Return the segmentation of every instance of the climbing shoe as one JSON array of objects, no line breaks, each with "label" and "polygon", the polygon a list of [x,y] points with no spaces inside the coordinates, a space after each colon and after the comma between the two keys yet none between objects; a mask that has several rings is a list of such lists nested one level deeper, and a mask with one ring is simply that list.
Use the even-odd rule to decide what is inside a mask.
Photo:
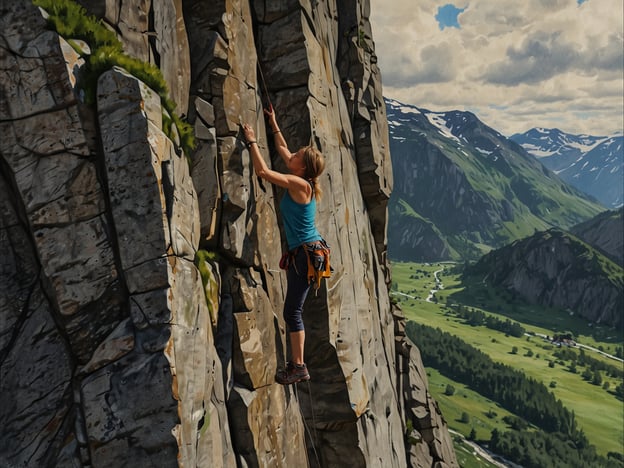
[{"label": "climbing shoe", "polygon": [[276,375],[276,382],[283,385],[287,385],[303,381],[308,381],[310,378],[307,368],[306,364],[298,365],[291,362],[288,362],[285,369],[279,370]]}]

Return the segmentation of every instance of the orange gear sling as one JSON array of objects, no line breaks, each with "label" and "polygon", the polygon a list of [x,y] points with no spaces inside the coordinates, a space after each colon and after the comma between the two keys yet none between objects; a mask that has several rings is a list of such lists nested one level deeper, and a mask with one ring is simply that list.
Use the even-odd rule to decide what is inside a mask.
[{"label": "orange gear sling", "polygon": [[303,245],[307,258],[307,274],[308,282],[312,284],[316,292],[320,287],[321,280],[324,278],[330,278],[332,270],[330,263],[330,248],[325,240],[321,239],[320,241]]},{"label": "orange gear sling", "polygon": [[330,277],[333,270],[330,263],[330,254],[331,250],[325,239],[319,241],[303,244],[299,247],[291,251],[284,253],[280,261],[280,269],[287,270],[294,257],[297,253],[299,248],[303,248],[306,254],[307,262],[307,270],[306,275],[308,282],[312,284],[316,292],[318,292],[322,279]]}]

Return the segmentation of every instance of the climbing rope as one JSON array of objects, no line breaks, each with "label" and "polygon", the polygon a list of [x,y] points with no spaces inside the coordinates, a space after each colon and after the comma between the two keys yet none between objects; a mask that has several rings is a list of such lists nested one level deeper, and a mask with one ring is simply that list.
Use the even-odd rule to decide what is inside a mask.
[{"label": "climbing rope", "polygon": [[[305,431],[306,431],[311,442],[312,449],[317,462],[317,466],[321,467],[320,461],[315,445],[315,441],[318,438],[316,430],[316,424],[314,411],[312,402],[312,398],[310,382],[308,380],[308,393],[310,400],[310,405],[312,416],[314,431],[314,437],[313,439],[312,434],[306,422],[305,416],[302,417],[303,422]],[[297,382],[294,386],[295,392],[295,397],[299,405],[300,410],[301,406],[298,393],[298,386]]]},{"label": "climbing rope", "polygon": [[257,63],[257,67],[259,71],[259,75],[261,79],[262,88],[266,97],[267,101],[269,105],[269,109],[273,109],[272,103],[270,99],[268,90],[260,62],[258,59]]},{"label": "climbing rope", "polygon": [[312,387],[310,386],[310,382],[308,379],[308,395],[310,398],[310,411],[312,414],[312,426],[314,429],[314,440],[318,440],[318,436],[316,433],[316,419],[314,416],[314,406],[312,403]]},{"label": "climbing rope", "polygon": [[310,401],[310,406],[313,424],[315,439],[313,440],[318,440],[318,436],[316,430],[316,423],[315,418],[314,407],[312,399],[311,385],[309,379],[307,382],[309,399]]}]

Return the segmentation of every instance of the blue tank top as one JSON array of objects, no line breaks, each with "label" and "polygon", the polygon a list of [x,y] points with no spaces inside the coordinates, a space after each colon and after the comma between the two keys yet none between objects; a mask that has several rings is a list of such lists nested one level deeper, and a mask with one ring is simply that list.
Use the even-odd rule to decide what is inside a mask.
[{"label": "blue tank top", "polygon": [[294,201],[287,190],[286,191],[280,203],[280,209],[283,221],[289,250],[292,250],[303,244],[320,240],[321,237],[315,225],[316,205],[316,200],[314,196],[308,204],[301,204]]}]

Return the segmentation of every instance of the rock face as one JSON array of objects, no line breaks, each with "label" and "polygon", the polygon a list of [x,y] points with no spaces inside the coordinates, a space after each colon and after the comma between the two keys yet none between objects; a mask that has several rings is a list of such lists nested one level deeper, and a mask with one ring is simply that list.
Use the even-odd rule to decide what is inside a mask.
[{"label": "rock face", "polygon": [[573,227],[570,232],[600,251],[624,268],[624,207],[618,210],[608,211],[602,213],[588,221]]},{"label": "rock face", "polygon": [[[98,76],[96,107],[83,104],[80,85],[85,59],[47,26],[40,10],[27,1],[3,2],[1,16],[0,259],[0,388],[4,403],[0,408],[0,465],[5,466],[397,466],[458,466],[445,422],[427,390],[427,380],[417,348],[405,337],[401,312],[392,309],[388,294],[390,274],[386,260],[387,203],[392,187],[387,124],[366,1],[315,2],[131,1],[94,2],[85,0],[81,4],[117,32],[127,54],[159,66],[180,112],[188,115],[198,143],[192,154],[184,154],[175,136],[165,136],[161,100],[155,92],[122,68],[115,67]],[[270,98],[291,149],[312,142],[325,154],[327,162],[318,219],[319,228],[332,247],[333,277],[305,304],[306,356],[312,379],[309,385],[282,387],[273,380],[287,353],[286,332],[281,314],[286,278],[277,265],[282,249],[278,207],[279,192],[253,175],[249,155],[241,139],[240,122],[254,124],[263,156],[276,167],[261,111]],[[259,77],[264,75],[269,96],[264,95]]]}]

